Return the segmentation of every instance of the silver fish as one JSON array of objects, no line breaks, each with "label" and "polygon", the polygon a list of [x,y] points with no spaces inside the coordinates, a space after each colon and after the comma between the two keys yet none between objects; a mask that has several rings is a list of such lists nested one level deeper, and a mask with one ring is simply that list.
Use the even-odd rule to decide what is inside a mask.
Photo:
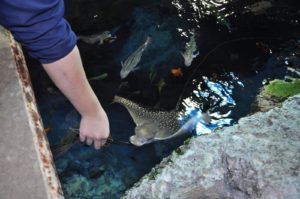
[{"label": "silver fish", "polygon": [[179,112],[173,111],[158,111],[152,110],[148,108],[143,107],[127,99],[115,95],[113,102],[118,103],[122,105],[127,109],[134,121],[136,125],[135,130],[135,135],[130,137],[130,141],[133,145],[140,146],[159,140],[164,140],[173,138],[188,132],[194,128],[198,121],[202,121],[206,124],[211,121],[207,118],[203,118],[204,114],[198,114],[190,119],[185,123],[181,126],[178,118]]},{"label": "silver fish", "polygon": [[111,32],[109,31],[105,31],[99,34],[95,34],[88,36],[78,36],[78,39],[84,41],[84,42],[89,44],[93,44],[97,43],[99,45],[103,44],[105,40],[112,40],[116,39],[116,36],[112,36]]},{"label": "silver fish", "polygon": [[255,15],[259,15],[264,13],[265,11],[273,6],[271,1],[266,1],[262,0],[264,1],[260,1],[245,7],[243,7],[247,10],[242,13],[250,12],[249,11],[253,13]]},{"label": "silver fish", "polygon": [[120,72],[120,77],[123,79],[127,77],[131,71],[134,71],[138,69],[136,66],[140,62],[142,55],[144,51],[151,42],[152,38],[151,36],[148,36],[145,42],[136,50],[123,62],[121,61],[122,68]]},{"label": "silver fish", "polygon": [[192,34],[189,41],[186,45],[185,50],[185,52],[181,53],[182,57],[183,55],[184,61],[185,66],[190,66],[194,58],[198,56],[199,54],[199,52],[197,50],[197,46],[195,38],[195,33],[192,33]]}]

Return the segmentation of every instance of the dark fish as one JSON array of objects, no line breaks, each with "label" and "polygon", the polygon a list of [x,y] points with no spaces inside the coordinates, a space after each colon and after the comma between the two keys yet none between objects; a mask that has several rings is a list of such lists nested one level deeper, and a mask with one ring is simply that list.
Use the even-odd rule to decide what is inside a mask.
[{"label": "dark fish", "polygon": [[111,39],[116,39],[116,37],[112,35],[110,31],[105,31],[103,32],[98,34],[94,34],[89,36],[78,36],[78,39],[84,41],[84,42],[89,44],[93,44],[98,43],[96,44],[100,45],[104,43],[104,41]]},{"label": "dark fish", "polygon": [[95,168],[97,169],[93,169],[89,171],[88,177],[91,179],[97,179],[101,177],[105,172],[105,168],[104,170],[102,169],[101,169]]},{"label": "dark fish", "polygon": [[64,154],[75,144],[80,143],[79,135],[78,131],[74,130],[75,129],[70,129],[66,135],[66,136],[62,138],[62,139],[59,143],[54,145],[50,145],[50,148],[55,159],[58,158]]},{"label": "dark fish", "polygon": [[[60,157],[68,151],[73,145],[78,144],[82,144],[84,143],[80,142],[79,134],[79,130],[77,129],[70,129],[67,134],[63,137],[59,143],[54,145],[50,145],[50,148],[52,152],[54,159],[56,159]],[[107,146],[111,144],[128,145],[133,145],[128,142],[123,141],[119,140],[112,139],[110,136],[107,140],[106,144],[103,146]],[[88,146],[87,144],[86,146]]]}]

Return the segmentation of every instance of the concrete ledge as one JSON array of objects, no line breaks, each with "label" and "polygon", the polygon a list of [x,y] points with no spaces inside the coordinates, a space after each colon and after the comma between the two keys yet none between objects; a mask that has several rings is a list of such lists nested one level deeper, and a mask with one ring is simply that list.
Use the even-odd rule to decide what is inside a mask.
[{"label": "concrete ledge", "polygon": [[49,146],[40,116],[38,112],[27,68],[20,45],[15,41],[10,33],[1,27],[0,28],[0,114],[0,125],[1,129],[0,150],[0,199],[42,199],[47,198],[51,199],[64,198],[59,180],[58,179]]}]

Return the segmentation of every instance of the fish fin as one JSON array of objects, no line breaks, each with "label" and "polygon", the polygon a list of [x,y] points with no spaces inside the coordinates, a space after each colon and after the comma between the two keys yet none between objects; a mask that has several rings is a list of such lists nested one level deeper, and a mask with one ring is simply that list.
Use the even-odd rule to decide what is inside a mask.
[{"label": "fish fin", "polygon": [[51,128],[49,126],[48,128],[44,128],[44,132],[46,136],[51,130]]},{"label": "fish fin", "polygon": [[98,45],[102,45],[104,42],[103,38],[102,40],[101,38],[98,43]]},{"label": "fish fin", "polygon": [[147,39],[146,40],[145,45],[148,45],[152,43],[152,35],[148,35]]},{"label": "fish fin", "polygon": [[199,120],[203,122],[202,123],[206,124],[204,125],[209,125],[211,122],[212,118],[207,112],[203,112],[205,113],[202,113]]},{"label": "fish fin", "polygon": [[124,63],[125,62],[121,61],[121,66],[124,67]]},{"label": "fish fin", "polygon": [[90,40],[85,36],[79,36],[78,39],[79,40],[83,41],[85,43],[91,44]]},{"label": "fish fin", "polygon": [[122,98],[120,96],[116,95],[115,95],[111,103],[111,104],[118,103],[119,103]]},{"label": "fish fin", "polygon": [[132,73],[133,72],[140,69],[140,67],[136,67],[132,69]]},{"label": "fish fin", "polygon": [[164,138],[155,137],[155,140],[166,140],[174,138],[187,133],[189,132],[184,129],[179,129],[177,132],[172,135],[169,136]]},{"label": "fish fin", "polygon": [[195,52],[197,53],[193,53],[192,57],[194,58],[198,56],[199,55],[199,51]]},{"label": "fish fin", "polygon": [[179,51],[182,57],[185,59],[185,56],[183,52],[181,51]]}]

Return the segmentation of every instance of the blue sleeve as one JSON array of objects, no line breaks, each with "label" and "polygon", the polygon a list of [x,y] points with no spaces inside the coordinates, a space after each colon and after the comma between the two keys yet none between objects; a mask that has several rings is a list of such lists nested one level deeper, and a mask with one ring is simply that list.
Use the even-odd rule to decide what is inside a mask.
[{"label": "blue sleeve", "polygon": [[64,18],[64,4],[63,0],[0,0],[0,24],[10,30],[14,36],[16,40],[20,42],[24,48],[28,49],[30,55],[38,60],[42,63],[51,63],[67,55],[76,45],[77,39],[68,22]]}]

